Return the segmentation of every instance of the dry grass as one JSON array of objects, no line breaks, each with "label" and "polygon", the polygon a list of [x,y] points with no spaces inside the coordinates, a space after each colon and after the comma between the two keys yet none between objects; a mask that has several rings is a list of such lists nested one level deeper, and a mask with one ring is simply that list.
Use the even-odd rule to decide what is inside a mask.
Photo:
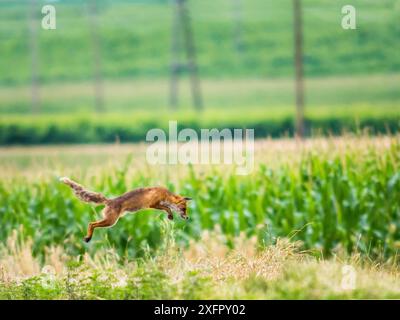
[{"label": "dry grass", "polygon": [[[257,248],[257,241],[255,237],[248,238],[242,235],[234,239],[234,249],[230,249],[227,245],[227,238],[217,226],[214,231],[204,231],[198,241],[191,240],[188,247],[182,248],[171,239],[160,250],[153,258],[147,257],[149,263],[155,263],[158,268],[177,281],[187,272],[197,271],[206,276],[210,276],[217,281],[221,281],[231,278],[239,280],[245,279],[252,275],[260,276],[266,279],[275,279],[281,272],[284,264],[288,261],[303,261],[304,253],[299,251],[300,244],[282,239],[278,240],[276,244],[262,249]],[[62,276],[67,270],[68,261],[81,259],[86,266],[98,270],[118,270],[135,267],[136,262],[123,260],[111,249],[106,249],[97,252],[92,256],[85,254],[81,257],[68,257],[61,246],[56,246],[45,249],[43,263],[33,255],[33,244],[31,239],[23,240],[18,236],[22,231],[13,230],[12,236],[8,238],[7,243],[0,246],[0,266],[4,279],[19,279],[40,275],[43,268],[53,270],[55,274]]]},{"label": "dry grass", "polygon": [[243,280],[255,275],[265,279],[270,280],[277,278],[281,273],[285,264],[289,261],[295,261],[300,262],[304,257],[304,253],[299,251],[300,243],[293,242],[283,239],[278,240],[276,244],[262,249],[258,248],[256,237],[247,238],[243,233],[232,241],[234,249],[230,249],[226,244],[228,240],[217,225],[213,232],[203,231],[201,238],[197,241],[191,240],[189,246],[183,250],[179,250],[176,245],[172,245],[162,254],[155,258],[157,265],[161,268],[172,278],[178,280],[185,272],[195,271],[204,276],[211,277],[214,281],[223,282],[228,279]]},{"label": "dry grass", "polygon": [[[234,240],[234,249],[229,249],[226,244],[227,240],[217,227],[214,231],[203,233],[199,241],[191,241],[187,248],[181,248],[175,244],[172,237],[167,238],[164,246],[157,255],[147,257],[140,261],[124,261],[112,250],[107,249],[97,252],[94,256],[68,257],[63,251],[62,247],[54,247],[46,250],[43,263],[32,255],[32,244],[31,240],[21,241],[18,237],[18,232],[14,232],[6,244],[0,248],[0,285],[10,288],[34,277],[40,277],[41,281],[66,281],[77,286],[76,292],[84,297],[85,286],[89,286],[94,281],[106,282],[112,289],[122,290],[141,282],[147,271],[154,270],[165,274],[170,284],[179,288],[175,298],[182,298],[188,275],[194,272],[202,279],[208,279],[204,289],[194,282],[195,290],[201,292],[195,298],[233,299],[238,298],[258,299],[271,298],[275,299],[294,298],[371,298],[400,297],[400,272],[395,263],[389,266],[368,263],[357,255],[342,260],[337,256],[329,260],[317,260],[308,253],[299,251],[299,244],[283,239],[278,240],[275,245],[259,248],[254,238],[246,238],[243,234]],[[344,270],[350,266],[356,275],[355,288],[348,288],[343,285]],[[78,267],[71,269],[67,264],[81,260]],[[103,298],[98,292],[98,296],[90,296],[91,299]],[[138,275],[139,270],[143,270],[141,276]],[[62,298],[75,298],[74,295]],[[135,277],[129,276],[135,272]]]}]

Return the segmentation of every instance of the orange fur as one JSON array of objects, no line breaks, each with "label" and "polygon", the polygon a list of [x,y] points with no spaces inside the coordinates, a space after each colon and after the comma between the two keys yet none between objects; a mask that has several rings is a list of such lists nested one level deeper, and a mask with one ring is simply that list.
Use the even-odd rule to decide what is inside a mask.
[{"label": "orange fur", "polygon": [[187,212],[187,201],[192,199],[174,194],[164,187],[155,187],[139,188],[128,192],[118,197],[111,199],[106,198],[103,194],[86,190],[84,187],[68,178],[64,177],[59,180],[72,188],[76,196],[81,200],[85,202],[89,202],[99,204],[105,204],[103,211],[103,219],[89,223],[87,233],[84,239],[87,243],[91,240],[95,228],[104,227],[112,227],[125,212],[135,212],[142,209],[151,208],[165,211],[168,215],[169,219],[173,220],[173,211],[177,211],[183,219],[188,219]]}]

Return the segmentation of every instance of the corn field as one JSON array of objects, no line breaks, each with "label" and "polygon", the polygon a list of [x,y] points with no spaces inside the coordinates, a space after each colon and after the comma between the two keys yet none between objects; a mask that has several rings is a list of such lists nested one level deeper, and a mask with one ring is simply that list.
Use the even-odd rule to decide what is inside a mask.
[{"label": "corn field", "polygon": [[[2,156],[3,178],[0,183],[0,240],[5,241],[15,230],[19,230],[19,237],[32,239],[34,255],[41,256],[45,247],[62,244],[68,254],[95,253],[99,248],[112,247],[121,255],[132,258],[141,256],[159,247],[163,237],[162,225],[174,232],[178,244],[186,245],[193,239],[199,239],[203,230],[210,230],[218,226],[227,238],[227,244],[232,247],[236,236],[243,234],[249,237],[256,236],[260,245],[274,244],[278,238],[286,237],[301,242],[304,249],[308,249],[316,255],[330,256],[336,252],[361,253],[369,257],[391,257],[396,255],[400,246],[400,145],[398,137],[388,138],[348,138],[328,139],[319,143],[314,141],[304,142],[300,147],[294,142],[283,142],[259,141],[257,147],[258,152],[255,172],[248,176],[237,176],[217,167],[205,167],[174,168],[161,174],[162,168],[153,168],[143,164],[139,147],[134,151],[128,147],[121,147],[121,151],[117,153],[118,163],[112,163],[108,168],[96,154],[97,165],[78,150],[75,158],[69,159],[61,154],[51,160],[39,150],[40,157],[33,163],[27,162],[23,156],[35,154],[29,149],[5,149]],[[183,221],[177,215],[173,222],[166,221],[166,215],[159,211],[148,210],[124,216],[113,228],[96,230],[92,243],[86,246],[82,241],[88,222],[96,220],[101,208],[82,203],[74,197],[70,189],[58,182],[57,175],[66,173],[90,189],[103,192],[108,196],[116,196],[128,190],[141,186],[163,184],[172,190],[193,198],[189,211],[190,221]],[[104,162],[108,161],[102,150]],[[85,169],[75,170],[75,165]]]}]

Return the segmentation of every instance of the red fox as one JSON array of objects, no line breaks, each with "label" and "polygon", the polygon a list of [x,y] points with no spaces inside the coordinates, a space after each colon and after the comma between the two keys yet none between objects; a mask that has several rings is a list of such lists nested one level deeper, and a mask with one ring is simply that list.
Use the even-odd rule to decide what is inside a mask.
[{"label": "red fox", "polygon": [[173,220],[173,215],[172,211],[178,212],[183,219],[188,220],[187,209],[187,203],[191,198],[174,194],[164,187],[154,187],[140,188],[127,192],[120,196],[112,199],[106,198],[103,194],[89,191],[79,184],[66,177],[64,177],[59,180],[72,188],[76,196],[81,200],[85,202],[99,204],[105,204],[103,211],[103,219],[94,222],[90,222],[88,226],[87,234],[84,238],[85,243],[91,240],[95,228],[104,227],[112,227],[125,212],[134,212],[142,209],[151,208],[165,211],[168,215],[169,220]]}]

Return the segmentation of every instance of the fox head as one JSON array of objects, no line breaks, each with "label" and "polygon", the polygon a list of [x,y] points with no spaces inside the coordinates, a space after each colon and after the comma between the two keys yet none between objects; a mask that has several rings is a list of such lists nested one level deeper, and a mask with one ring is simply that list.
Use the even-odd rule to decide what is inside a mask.
[{"label": "fox head", "polygon": [[177,196],[175,199],[175,204],[179,209],[180,217],[186,220],[189,218],[187,214],[187,202],[193,199],[188,197]]}]

